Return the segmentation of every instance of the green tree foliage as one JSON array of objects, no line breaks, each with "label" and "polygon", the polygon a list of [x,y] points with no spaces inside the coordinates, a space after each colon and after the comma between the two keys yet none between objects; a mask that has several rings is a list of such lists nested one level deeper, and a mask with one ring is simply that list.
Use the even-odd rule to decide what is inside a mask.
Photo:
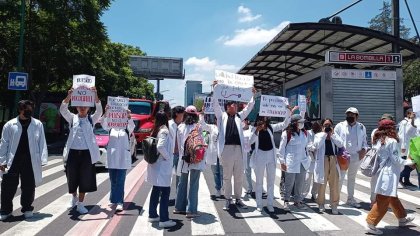
[{"label": "green tree foliage", "polygon": [[[144,96],[153,97],[153,86],[144,79],[134,77],[128,63],[128,56],[132,54],[137,55],[143,55],[142,51],[137,47],[110,42],[105,27],[100,19],[102,13],[110,7],[111,0],[28,0],[26,7],[24,65],[24,70],[29,73],[30,81],[30,91],[23,96],[32,98],[39,104],[47,92],[62,92],[70,88],[73,74],[88,74],[96,76],[96,84],[102,98],[106,99],[103,95],[121,95],[133,97]],[[7,89],[7,72],[16,70],[18,51],[20,17],[20,0],[7,0],[6,4],[0,5],[0,67],[1,83],[0,93],[5,94],[12,94]],[[4,102],[8,98],[2,98]]]},{"label": "green tree foliage", "polygon": [[[390,34],[392,34],[392,8],[390,2],[386,1],[383,1],[383,7],[380,9],[380,13],[373,18],[368,22],[369,26],[369,28],[375,30],[383,32]],[[400,18],[400,37],[404,39],[409,39],[410,33],[410,28],[404,25],[404,19]]]},{"label": "green tree foliage", "polygon": [[406,63],[404,67],[403,66],[404,87],[404,95],[406,98],[410,98],[416,95],[420,95],[420,59],[410,62]]}]

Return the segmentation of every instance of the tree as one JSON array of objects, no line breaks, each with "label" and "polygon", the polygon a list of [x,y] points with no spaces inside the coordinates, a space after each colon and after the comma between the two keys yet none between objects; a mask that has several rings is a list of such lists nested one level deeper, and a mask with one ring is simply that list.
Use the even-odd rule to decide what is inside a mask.
[{"label": "tree", "polygon": [[403,68],[403,75],[404,79],[403,81],[404,93],[404,97],[406,98],[410,98],[412,97],[420,94],[420,59],[418,59],[411,62],[406,63],[404,67]]},{"label": "tree", "polygon": [[[369,28],[375,30],[383,32],[390,34],[392,34],[392,11],[391,4],[387,1],[383,1],[383,7],[379,10],[382,11],[368,22],[369,26]],[[404,20],[402,17],[400,20],[400,37],[404,39],[409,39],[410,33],[410,28],[404,25]]]}]

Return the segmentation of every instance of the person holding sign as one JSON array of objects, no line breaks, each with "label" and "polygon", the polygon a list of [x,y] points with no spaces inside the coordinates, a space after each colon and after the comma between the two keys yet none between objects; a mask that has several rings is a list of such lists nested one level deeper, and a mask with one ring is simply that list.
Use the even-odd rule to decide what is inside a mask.
[{"label": "person holding sign", "polygon": [[[93,192],[97,190],[96,179],[96,173],[95,164],[99,159],[100,155],[98,146],[93,131],[93,126],[98,123],[103,113],[101,103],[98,97],[96,87],[91,88],[95,95],[95,104],[96,110],[93,116],[89,114],[90,107],[82,106],[78,106],[76,107],[78,114],[74,114],[69,111],[68,106],[72,96],[73,89],[69,89],[67,97],[62,102],[60,108],[60,112],[63,117],[69,124],[69,132],[68,139],[64,148],[63,156],[68,184],[68,190],[72,197],[69,207],[70,208],[77,206],[77,211],[81,214],[85,214],[88,212],[83,203],[86,192]],[[77,195],[77,188],[79,191],[79,195]]]},{"label": "person holding sign", "polygon": [[262,198],[263,186],[264,172],[267,171],[267,209],[270,213],[274,212],[273,204],[274,194],[274,183],[276,174],[276,153],[277,153],[273,134],[286,128],[290,122],[291,114],[299,108],[297,106],[290,110],[289,110],[283,122],[275,124],[270,124],[269,117],[257,115],[254,127],[256,127],[255,131],[251,137],[250,144],[255,144],[255,148],[251,155],[250,166],[254,168],[256,179],[256,192],[257,210],[261,212],[263,207]]},{"label": "person holding sign", "polygon": [[[212,98],[215,115],[217,119],[219,132],[218,145],[218,154],[223,167],[223,185],[225,189],[225,195],[226,201],[223,210],[228,210],[232,201],[232,185],[231,180],[233,175],[234,181],[234,196],[236,200],[236,205],[241,208],[248,208],[241,200],[241,192],[244,172],[244,168],[246,168],[247,153],[243,151],[245,143],[244,142],[243,129],[241,123],[248,115],[252,111],[254,104],[255,88],[248,88],[252,90],[253,95],[251,99],[241,112],[237,112],[237,104],[232,101],[226,101],[225,106],[225,112],[223,111],[219,104],[217,97]],[[216,91],[218,85],[219,86],[217,81],[214,81],[213,86]]]},{"label": "person holding sign", "polygon": [[104,130],[109,131],[109,141],[106,149],[107,151],[107,166],[109,173],[111,183],[110,202],[111,204],[116,205],[116,211],[123,211],[124,193],[125,179],[127,170],[131,168],[131,159],[130,146],[129,142],[130,136],[134,131],[135,125],[131,117],[131,111],[127,109],[126,111],[122,110],[120,116],[125,116],[129,119],[124,128],[112,128],[108,125],[110,121],[108,117],[109,113],[109,105],[107,105],[105,109],[105,113],[102,120],[102,126]]}]

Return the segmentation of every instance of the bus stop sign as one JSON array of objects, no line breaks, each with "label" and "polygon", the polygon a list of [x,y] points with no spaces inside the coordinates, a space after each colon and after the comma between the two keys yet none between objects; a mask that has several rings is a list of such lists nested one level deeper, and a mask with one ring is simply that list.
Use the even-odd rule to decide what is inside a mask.
[{"label": "bus stop sign", "polygon": [[11,90],[28,90],[28,75],[27,73],[17,72],[9,72],[8,83],[8,89]]}]

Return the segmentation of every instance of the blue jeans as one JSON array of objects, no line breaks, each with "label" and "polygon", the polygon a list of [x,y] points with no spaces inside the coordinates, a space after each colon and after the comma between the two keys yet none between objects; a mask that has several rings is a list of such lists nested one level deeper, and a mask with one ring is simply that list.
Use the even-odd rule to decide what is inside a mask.
[{"label": "blue jeans", "polygon": [[222,179],[223,175],[223,168],[220,164],[219,162],[219,158],[217,158],[217,164],[215,165],[211,165],[211,167],[214,177],[215,185],[215,189],[219,191],[221,190],[223,183]]},{"label": "blue jeans", "polygon": [[124,201],[124,190],[126,174],[126,169],[108,169],[111,183],[111,185],[110,202],[116,204],[122,204]]},{"label": "blue jeans", "polygon": [[[175,209],[178,211],[185,211],[189,213],[197,213],[198,198],[199,180],[201,172],[202,171],[193,169],[186,173],[182,173],[180,177],[175,204]],[[187,197],[188,181],[188,177],[190,176],[188,196]]]},{"label": "blue jeans", "polygon": [[[173,159],[173,167],[175,171],[176,174],[179,158],[179,154],[174,154]],[[177,191],[177,187],[179,183],[180,176],[176,175],[176,183],[175,187],[176,185],[176,189]]]},{"label": "blue jeans", "polygon": [[[156,218],[160,216],[160,222],[165,222],[169,220],[169,214],[168,209],[169,205],[170,187],[165,187],[153,186],[152,191],[150,196],[149,207],[149,218]],[[159,216],[157,213],[157,205],[160,204],[159,211]]]}]

